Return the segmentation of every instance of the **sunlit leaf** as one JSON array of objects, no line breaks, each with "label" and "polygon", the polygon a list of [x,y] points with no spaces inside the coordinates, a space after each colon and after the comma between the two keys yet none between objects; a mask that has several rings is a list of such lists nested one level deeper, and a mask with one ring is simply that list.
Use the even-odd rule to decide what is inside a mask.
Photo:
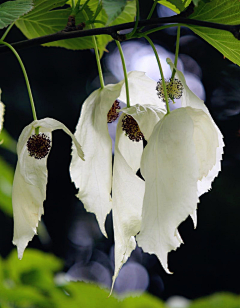
[{"label": "sunlit leaf", "polygon": [[158,3],[163,5],[167,7],[177,13],[179,13],[186,9],[186,8],[191,2],[191,0],[159,0]]},{"label": "sunlit leaf", "polygon": [[45,279],[39,274],[45,275],[49,274],[53,277],[53,273],[60,270],[62,267],[62,263],[60,259],[51,254],[47,254],[33,249],[27,249],[22,260],[19,260],[17,256],[17,251],[14,249],[8,258],[6,262],[8,269],[10,277],[16,282],[20,282],[30,284],[29,282],[32,281],[33,285],[34,277],[40,279],[38,278]]},{"label": "sunlit leaf", "polygon": [[[66,0],[60,0],[56,2],[55,0],[36,0],[34,3],[35,7],[30,13],[25,16],[21,17],[16,23],[17,27],[22,31],[25,36],[29,39],[46,35],[52,34],[63,30],[66,26],[68,21],[68,17],[71,13],[71,8],[61,9],[57,9],[66,3]],[[50,46],[63,47],[74,50],[79,49],[88,49],[93,47],[92,38],[90,37],[86,37],[84,38],[78,38],[58,41],[45,44],[45,46]],[[79,13],[76,18],[76,25],[82,22],[86,22],[85,16],[81,13]]]},{"label": "sunlit leaf", "polygon": [[[231,25],[235,25],[240,24],[240,4],[239,0],[213,0],[208,3],[201,2],[195,9],[194,13],[189,18],[210,22],[221,23]],[[215,48],[220,52],[227,58],[234,63],[240,65],[240,41],[235,38],[232,33],[226,31],[203,27],[195,26],[187,26],[191,29]]]},{"label": "sunlit leaf", "polygon": [[33,7],[33,0],[17,0],[15,1],[8,1],[0,5],[0,29],[1,29],[9,25],[15,21],[21,16],[29,12]]},{"label": "sunlit leaf", "polygon": [[235,308],[239,308],[240,298],[239,296],[228,293],[218,293],[220,294],[215,294],[210,296],[198,299],[191,303],[191,304],[188,308]]},{"label": "sunlit leaf", "polygon": [[120,0],[116,1],[112,0],[103,0],[103,7],[108,17],[108,22],[106,23],[110,23],[114,20],[121,14],[125,7],[127,3],[127,0]]}]

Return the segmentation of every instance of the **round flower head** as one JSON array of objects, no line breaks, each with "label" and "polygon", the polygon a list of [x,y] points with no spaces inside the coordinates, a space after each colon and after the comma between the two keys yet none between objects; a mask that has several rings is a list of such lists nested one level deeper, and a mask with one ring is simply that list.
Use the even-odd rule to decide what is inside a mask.
[{"label": "round flower head", "polygon": [[111,123],[115,121],[116,121],[119,116],[119,113],[116,111],[120,109],[119,103],[116,99],[112,106],[107,115],[107,123]]},{"label": "round flower head", "polygon": [[130,115],[125,115],[122,121],[122,128],[128,138],[133,141],[139,142],[139,141],[144,139],[144,137],[140,129],[138,124],[134,118]]},{"label": "round flower head", "polygon": [[[169,80],[165,80],[165,82],[168,98],[172,100],[174,103],[174,99],[179,99],[182,95],[184,87],[183,86],[182,82],[178,79],[176,78],[172,79],[170,78]],[[163,87],[162,79],[161,79],[157,82],[157,86],[156,88],[158,97],[164,101],[165,102],[164,88]]]},{"label": "round flower head", "polygon": [[41,134],[35,134],[29,137],[29,138],[27,142],[27,148],[30,156],[35,158],[36,159],[41,159],[47,156],[50,150],[51,146],[51,142],[48,136],[47,136],[43,133]]}]

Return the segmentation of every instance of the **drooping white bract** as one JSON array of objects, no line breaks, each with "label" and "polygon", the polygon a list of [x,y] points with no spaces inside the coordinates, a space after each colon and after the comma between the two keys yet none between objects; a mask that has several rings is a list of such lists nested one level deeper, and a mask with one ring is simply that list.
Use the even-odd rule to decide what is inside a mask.
[{"label": "drooping white bract", "polygon": [[[112,205],[113,221],[115,244],[115,268],[112,286],[113,286],[116,278],[123,264],[125,263],[136,246],[135,235],[140,231],[142,208],[143,199],[145,188],[145,182],[137,176],[136,173],[140,167],[140,162],[143,150],[143,146],[142,141],[138,142],[133,142],[125,134],[122,129],[122,120],[126,114],[131,115],[137,123],[146,140],[148,140],[157,122],[163,117],[166,112],[164,103],[157,100],[155,105],[145,104],[141,105],[137,104],[128,108],[121,109],[123,113],[120,118],[117,127],[115,146],[115,151],[113,173],[113,183],[112,188],[113,200]],[[150,103],[155,103],[154,95],[152,99],[148,99]],[[143,98],[144,100],[144,93],[142,93]],[[141,89],[138,90],[141,94]]]},{"label": "drooping white bract", "polygon": [[[162,119],[155,127],[146,147],[144,149],[141,161],[141,172],[145,180],[145,192],[143,204],[142,220],[140,232],[136,237],[138,244],[146,252],[156,254],[165,270],[169,273],[167,258],[168,254],[171,250],[175,250],[181,245],[182,241],[177,228],[190,214],[196,226],[196,214],[197,204],[199,201],[198,197],[209,189],[213,180],[217,175],[220,169],[220,162],[222,158],[223,146],[222,136],[216,125],[213,121],[203,102],[193,94],[187,86],[183,74],[177,70],[176,77],[180,79],[184,87],[183,95],[181,99],[183,107],[173,111]],[[173,67],[169,60],[169,64]]]},{"label": "drooping white bract", "polygon": [[84,148],[85,158],[85,163],[77,155],[75,148],[73,148],[72,155],[72,159],[70,167],[70,173],[72,180],[79,189],[77,196],[83,203],[86,210],[95,214],[100,228],[103,234],[107,237],[105,229],[105,220],[107,215],[111,209],[111,195],[110,197],[112,178],[112,142],[108,132],[107,115],[113,104],[120,94],[123,81],[122,82],[105,86],[103,89],[99,89],[93,92],[86,100],[83,104],[79,121],[77,125],[75,135],[77,139]]},{"label": "drooping white bract", "polygon": [[[107,117],[109,111],[116,99],[126,102],[125,86],[123,80],[117,84],[111,84],[95,91],[87,98],[83,105],[79,121],[76,130],[75,135],[77,139],[84,148],[85,162],[83,163],[76,154],[75,150],[73,147],[72,160],[70,167],[70,172],[72,180],[75,184],[76,188],[79,188],[78,197],[83,203],[86,210],[95,214],[102,233],[106,236],[105,225],[105,218],[112,208],[112,200],[111,196],[112,184],[112,143],[108,132]],[[153,94],[155,91],[155,82],[146,76],[144,72],[133,71],[128,74],[129,85],[130,89],[130,101],[136,103],[150,103],[148,91],[150,86]],[[125,148],[125,151],[128,151],[128,155],[132,155],[130,149]],[[140,167],[140,155],[136,160]],[[156,96],[155,103],[159,105],[159,101]],[[138,148],[142,147],[140,144]]]},{"label": "drooping white bract", "polygon": [[[3,127],[4,115],[5,108],[4,104],[0,101],[0,133]],[[0,90],[0,100],[1,98],[1,88]]]},{"label": "drooping white bract", "polygon": [[12,199],[14,223],[14,229],[13,244],[17,245],[18,253],[18,258],[21,259],[24,251],[28,243],[37,232],[38,220],[40,222],[41,216],[44,212],[43,207],[43,202],[46,198],[47,172],[47,156],[41,159],[36,159],[28,155],[27,142],[30,136],[35,133],[35,128],[39,127],[40,133],[44,133],[51,141],[51,132],[58,129],[64,130],[72,139],[77,149],[78,156],[82,159],[85,159],[80,145],[73,134],[59,121],[49,118],[39,120],[36,120],[24,128],[18,140],[17,148],[18,160],[13,183]]},{"label": "drooping white bract", "polygon": [[[223,152],[224,143],[222,134],[217,126],[213,120],[210,114],[208,109],[202,100],[195,95],[189,88],[186,83],[185,77],[182,72],[175,68],[176,72],[176,76],[182,83],[184,87],[183,94],[181,98],[181,106],[184,107],[190,106],[190,107],[203,110],[210,118],[214,125],[217,132],[219,146],[218,146],[215,154],[216,156],[216,164],[209,170],[208,174],[198,181],[198,197],[205,193],[211,188],[211,184],[221,169],[221,163]],[[174,66],[171,60],[168,57],[167,62],[170,66],[171,70],[173,70]]]}]

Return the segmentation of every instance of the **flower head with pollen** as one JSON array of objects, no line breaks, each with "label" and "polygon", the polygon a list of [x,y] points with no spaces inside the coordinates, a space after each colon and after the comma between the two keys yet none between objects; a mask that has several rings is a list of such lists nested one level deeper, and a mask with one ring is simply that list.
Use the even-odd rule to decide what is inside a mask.
[{"label": "flower head with pollen", "polygon": [[[41,120],[36,120],[24,128],[19,138],[17,146],[18,161],[14,177],[12,195],[12,199],[14,222],[14,233],[13,242],[17,247],[19,260],[21,259],[24,251],[28,243],[33,237],[37,233],[36,229],[43,213],[43,203],[46,198],[47,172],[47,158],[51,148],[51,134],[53,130],[61,129],[69,135],[72,139],[78,155],[80,159],[84,160],[84,155],[80,145],[72,133],[60,122],[50,118],[46,118]],[[34,134],[36,127],[40,132],[38,135]]]},{"label": "flower head with pollen", "polygon": [[112,123],[117,120],[118,116],[119,118],[119,113],[116,111],[120,109],[119,101],[115,100],[115,101],[109,111],[107,115],[107,123]]},{"label": "flower head with pollen", "polygon": [[51,146],[51,142],[48,136],[47,137],[44,133],[40,134],[42,133],[38,134],[35,134],[29,137],[29,138],[27,142],[27,147],[29,154],[29,156],[33,157],[36,159],[41,159],[47,156],[49,153]]},{"label": "flower head with pollen", "polygon": [[138,124],[135,120],[131,115],[125,115],[122,121],[122,128],[128,138],[133,141],[139,142],[139,141],[144,139],[144,137],[140,129]]},{"label": "flower head with pollen", "polygon": [[[166,89],[169,100],[170,99],[174,102],[175,99],[177,99],[181,98],[183,91],[184,88],[182,83],[179,79],[175,78],[171,79],[171,77],[169,80],[165,80]],[[165,102],[164,88],[163,87],[162,79],[161,79],[157,82],[157,86],[156,88],[158,97],[164,101]]]}]

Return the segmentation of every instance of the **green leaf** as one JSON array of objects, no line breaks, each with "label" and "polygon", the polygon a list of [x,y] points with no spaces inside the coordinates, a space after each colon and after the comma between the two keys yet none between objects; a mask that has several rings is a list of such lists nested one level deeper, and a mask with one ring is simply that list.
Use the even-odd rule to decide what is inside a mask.
[{"label": "green leaf", "polygon": [[10,216],[12,216],[12,201],[11,197],[12,193],[12,185],[13,181],[14,171],[11,165],[7,164],[0,156],[0,171],[1,169],[0,176],[0,209],[6,214]]},{"label": "green leaf", "polygon": [[21,16],[27,13],[31,10],[33,9],[33,0],[17,0],[15,1],[9,1],[4,3],[0,5],[0,29],[1,29],[9,25],[15,21]]},{"label": "green leaf", "polygon": [[174,12],[179,14],[181,12],[186,9],[191,2],[191,0],[159,0],[158,3],[163,5],[174,11]]},{"label": "green leaf", "polygon": [[[161,308],[165,308],[166,306],[164,305],[162,301],[151,295],[145,293],[145,294],[142,295],[137,297],[129,297],[125,299],[122,303],[122,304],[121,308]],[[130,293],[129,295],[131,295]]]},{"label": "green leaf", "polygon": [[193,302],[192,303],[188,308],[239,308],[240,298],[239,296],[228,293],[222,293],[220,294],[216,294],[203,298],[198,299]]},{"label": "green leaf", "polygon": [[[34,4],[35,6],[31,12],[24,16],[19,19],[16,23],[17,27],[22,31],[25,36],[29,39],[55,33],[64,29],[67,24],[68,17],[71,13],[72,8],[62,9],[56,9],[62,6],[66,3],[66,0],[35,0]],[[44,44],[46,46],[50,46],[63,47],[74,50],[81,49],[89,49],[93,47],[93,45],[91,37],[87,37],[85,38],[78,38],[58,41]],[[82,13],[78,13],[76,20],[76,24],[87,21]]]},{"label": "green leaf", "polygon": [[111,0],[103,0],[103,7],[108,17],[108,19],[107,24],[111,23],[114,20],[121,14],[125,7],[127,3],[127,0],[117,0],[119,1]]},{"label": "green leaf", "polygon": [[[240,24],[240,4],[239,0],[213,0],[207,4],[202,2],[195,8],[195,12],[189,18],[211,22],[227,24],[232,25]],[[240,65],[240,41],[235,38],[230,32],[210,28],[206,28],[197,26],[193,26],[187,25],[190,29],[205,40],[224,55],[224,56],[234,63]]]},{"label": "green leaf", "polygon": [[[22,260],[18,260],[17,253],[16,249],[13,250],[6,261],[6,265],[8,269],[8,273],[12,280],[13,280],[17,283],[22,282],[29,282],[34,276],[38,278],[42,276],[39,274],[45,275],[49,274],[53,277],[53,272],[59,271],[62,267],[62,261],[53,255],[48,253],[44,253],[40,251],[28,248],[25,252]],[[27,278],[27,274],[29,275]],[[38,283],[40,282],[35,282]]]},{"label": "green leaf", "polygon": [[[110,24],[108,25],[110,26],[134,21],[134,18],[136,14],[136,0],[132,0],[134,1],[128,1],[128,2],[121,14]],[[110,36],[106,35],[100,35],[102,36],[97,36],[98,48],[99,48],[100,56],[101,58],[106,49],[106,45],[114,39]],[[104,20],[102,21],[107,22],[107,15],[103,9],[101,13],[101,20]]]}]

